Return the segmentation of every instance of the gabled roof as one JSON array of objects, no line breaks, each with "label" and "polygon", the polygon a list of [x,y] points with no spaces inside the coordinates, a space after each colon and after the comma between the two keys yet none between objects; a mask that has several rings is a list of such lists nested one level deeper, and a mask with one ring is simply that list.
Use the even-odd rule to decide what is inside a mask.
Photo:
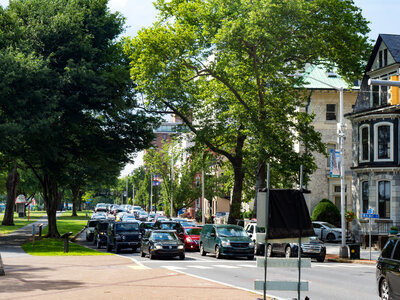
[{"label": "gabled roof", "polygon": [[336,73],[336,68],[329,72],[323,65],[310,65],[305,71],[302,75],[305,81],[304,88],[308,89],[331,90],[336,90],[332,86],[336,87],[337,89],[342,88],[348,89],[346,88],[358,89],[358,86],[353,87],[349,87],[347,83],[341,76]]},{"label": "gabled roof", "polygon": [[373,49],[366,67],[360,90],[360,91],[357,97],[356,103],[353,110],[353,114],[370,108],[370,93],[368,92],[370,89],[368,82],[369,77],[367,74],[371,69],[377,55],[382,42],[384,42],[388,50],[394,59],[395,63],[400,63],[400,35],[392,34],[380,34],[377,40]]}]

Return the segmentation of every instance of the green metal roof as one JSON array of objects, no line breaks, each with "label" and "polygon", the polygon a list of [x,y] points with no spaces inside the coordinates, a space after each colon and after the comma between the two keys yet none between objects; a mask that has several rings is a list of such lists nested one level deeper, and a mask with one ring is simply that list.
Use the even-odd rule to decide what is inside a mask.
[{"label": "green metal roof", "polygon": [[304,77],[305,81],[304,87],[308,89],[315,89],[334,90],[333,86],[339,88],[359,90],[360,86],[348,86],[347,82],[342,78],[339,74],[335,73],[335,69],[329,73],[324,66],[320,65],[312,65],[306,69],[302,76]]}]

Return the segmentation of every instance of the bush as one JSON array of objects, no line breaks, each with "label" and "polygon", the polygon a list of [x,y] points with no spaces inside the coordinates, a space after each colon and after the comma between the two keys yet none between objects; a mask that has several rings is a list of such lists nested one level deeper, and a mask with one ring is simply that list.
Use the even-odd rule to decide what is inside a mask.
[{"label": "bush", "polygon": [[324,221],[332,224],[338,226],[340,226],[341,221],[341,217],[340,212],[336,206],[328,199],[322,199],[317,205],[314,210],[311,217],[312,221]]}]

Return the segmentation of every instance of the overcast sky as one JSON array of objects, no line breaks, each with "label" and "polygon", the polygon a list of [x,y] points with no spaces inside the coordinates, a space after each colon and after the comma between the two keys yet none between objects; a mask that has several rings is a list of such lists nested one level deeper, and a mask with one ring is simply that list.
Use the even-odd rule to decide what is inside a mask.
[{"label": "overcast sky", "polygon": [[[356,6],[361,7],[363,16],[370,22],[370,27],[371,31],[369,35],[370,39],[376,40],[379,33],[394,34],[400,34],[398,18],[400,11],[400,0],[353,0]],[[151,0],[109,0],[109,6],[111,11],[119,11],[126,19],[126,24],[127,28],[123,36],[135,36],[137,32],[140,28],[149,26],[155,21],[156,11]],[[127,166],[127,167],[122,173],[123,176],[130,172],[136,167],[142,164],[142,155],[139,153],[134,165]],[[9,1],[7,0],[0,0],[0,5],[7,6]]]}]

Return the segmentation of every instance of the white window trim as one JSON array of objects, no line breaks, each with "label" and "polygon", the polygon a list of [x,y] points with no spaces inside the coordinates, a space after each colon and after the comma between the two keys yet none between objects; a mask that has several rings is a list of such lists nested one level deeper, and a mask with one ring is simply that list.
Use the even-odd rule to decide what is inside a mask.
[{"label": "white window trim", "polygon": [[376,181],[376,213],[380,214],[379,213],[379,183],[383,181],[388,181],[390,186],[390,205],[389,203],[390,209],[390,214],[389,218],[381,218],[379,215],[379,219],[388,220],[388,219],[392,219],[392,213],[393,209],[392,204],[393,190],[392,181],[387,179],[380,179]]},{"label": "white window trim", "polygon": [[[374,125],[374,161],[378,162],[393,161],[393,157],[394,151],[393,147],[394,145],[394,140],[393,123],[385,122],[381,122]],[[390,128],[390,147],[389,158],[387,159],[378,159],[378,127],[380,127],[381,126],[389,126]]]},{"label": "white window trim", "polygon": [[[369,162],[370,160],[370,147],[371,143],[370,138],[370,128],[369,124],[364,124],[359,127],[359,161],[360,163]],[[367,160],[362,160],[363,155],[362,135],[362,130],[363,128],[367,128],[368,130],[368,156]]]}]

